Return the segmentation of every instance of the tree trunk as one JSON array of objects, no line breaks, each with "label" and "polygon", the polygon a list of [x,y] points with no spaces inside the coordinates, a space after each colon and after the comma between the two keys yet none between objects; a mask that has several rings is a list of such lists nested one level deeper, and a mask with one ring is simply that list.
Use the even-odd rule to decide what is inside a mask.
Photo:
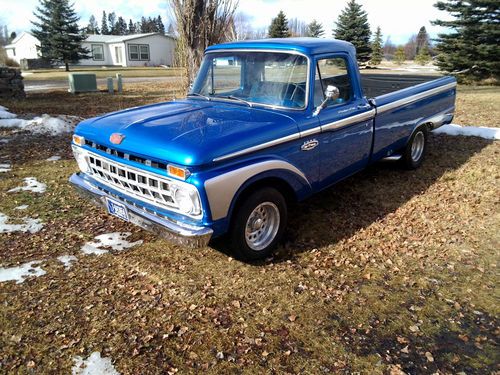
[{"label": "tree trunk", "polygon": [[65,62],[65,68],[66,72],[69,72],[70,71],[69,66],[69,64],[66,60]]}]

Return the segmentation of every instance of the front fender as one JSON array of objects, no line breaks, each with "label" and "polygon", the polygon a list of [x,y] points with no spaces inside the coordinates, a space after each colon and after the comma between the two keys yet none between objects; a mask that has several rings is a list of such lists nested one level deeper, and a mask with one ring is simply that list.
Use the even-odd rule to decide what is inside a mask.
[{"label": "front fender", "polygon": [[288,162],[281,160],[268,160],[252,164],[230,171],[209,179],[205,181],[204,185],[210,207],[211,215],[213,221],[225,218],[229,215],[240,193],[252,184],[262,179],[272,177],[284,180],[296,193],[298,197],[304,196],[311,191],[311,187],[304,173]]}]

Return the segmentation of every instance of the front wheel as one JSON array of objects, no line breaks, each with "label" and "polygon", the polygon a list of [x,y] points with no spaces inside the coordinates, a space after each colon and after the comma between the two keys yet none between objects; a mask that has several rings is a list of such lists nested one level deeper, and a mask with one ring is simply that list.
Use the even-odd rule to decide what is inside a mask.
[{"label": "front wheel", "polygon": [[423,127],[417,129],[411,137],[403,153],[402,162],[405,168],[410,169],[417,169],[422,163],[424,159],[427,149],[427,145],[428,133],[427,128]]},{"label": "front wheel", "polygon": [[242,203],[236,211],[233,216],[234,217],[230,232],[231,247],[234,253],[238,258],[246,260],[255,260],[265,258],[270,255],[282,237],[286,225],[287,217],[287,209],[286,200],[280,192],[273,188],[262,188],[249,195]]}]

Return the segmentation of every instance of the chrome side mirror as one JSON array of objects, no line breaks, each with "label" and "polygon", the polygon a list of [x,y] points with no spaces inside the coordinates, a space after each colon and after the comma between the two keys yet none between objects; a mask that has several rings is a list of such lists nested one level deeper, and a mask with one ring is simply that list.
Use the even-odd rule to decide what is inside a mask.
[{"label": "chrome side mirror", "polygon": [[338,99],[340,94],[339,90],[336,86],[330,85],[328,85],[326,90],[325,91],[325,101],[334,100]]},{"label": "chrome side mirror", "polygon": [[340,95],[339,89],[336,86],[332,85],[328,85],[326,89],[324,94],[325,98],[321,104],[316,108],[313,114],[315,116],[317,116],[321,111],[323,109],[326,107],[328,102],[331,101],[338,99]]}]

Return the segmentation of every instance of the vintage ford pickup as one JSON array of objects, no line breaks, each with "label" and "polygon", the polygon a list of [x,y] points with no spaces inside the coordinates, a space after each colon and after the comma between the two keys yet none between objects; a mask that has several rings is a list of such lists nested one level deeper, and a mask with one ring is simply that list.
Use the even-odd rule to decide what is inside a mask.
[{"label": "vintage ford pickup", "polygon": [[203,246],[212,238],[224,235],[236,256],[247,259],[267,257],[282,237],[287,221],[287,207],[343,179],[384,158],[399,159],[400,163],[410,169],[419,167],[425,155],[429,130],[451,122],[454,113],[456,82],[453,77],[406,76],[383,74],[359,74],[354,45],[343,41],[311,38],[291,38],[229,43],[208,47],[197,77],[186,99],[129,109],[82,121],[75,130],[72,147],[81,172],[71,176],[70,181],[81,192],[116,216],[186,245]]}]

